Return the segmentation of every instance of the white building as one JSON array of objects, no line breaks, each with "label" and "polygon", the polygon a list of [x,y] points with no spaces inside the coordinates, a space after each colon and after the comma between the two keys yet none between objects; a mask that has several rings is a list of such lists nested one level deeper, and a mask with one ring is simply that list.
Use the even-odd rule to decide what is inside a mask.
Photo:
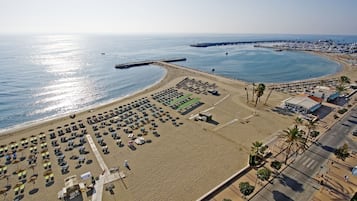
[{"label": "white building", "polygon": [[321,107],[321,103],[322,101],[323,100],[319,101],[319,98],[307,96],[308,95],[297,95],[299,96],[291,97],[283,101],[284,107],[292,111],[297,112],[304,114],[311,113],[315,111]]},{"label": "white building", "polygon": [[308,94],[322,99],[327,102],[330,102],[334,100],[338,97],[339,97],[339,93],[335,90],[333,90],[329,87],[323,86],[316,86],[313,91],[308,92]]}]

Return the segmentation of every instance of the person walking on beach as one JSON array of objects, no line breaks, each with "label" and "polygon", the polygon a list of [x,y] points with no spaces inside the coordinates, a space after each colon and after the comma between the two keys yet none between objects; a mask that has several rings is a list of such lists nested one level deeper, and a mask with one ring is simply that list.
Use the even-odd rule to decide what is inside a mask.
[{"label": "person walking on beach", "polygon": [[127,160],[125,160],[124,163],[124,167],[125,167],[129,170],[131,170]]},{"label": "person walking on beach", "polygon": [[346,175],[345,174],[344,178],[347,183],[349,181],[349,177]]}]

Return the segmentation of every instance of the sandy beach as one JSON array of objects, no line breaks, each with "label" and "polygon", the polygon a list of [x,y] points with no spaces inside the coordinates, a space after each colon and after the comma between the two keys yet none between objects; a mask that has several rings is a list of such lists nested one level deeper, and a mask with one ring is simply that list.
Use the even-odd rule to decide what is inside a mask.
[{"label": "sandy beach", "polygon": [[[290,96],[288,94],[273,92],[268,101],[267,106],[263,104],[269,92],[268,88],[255,108],[252,99],[251,86],[248,85],[249,103],[247,103],[246,89],[247,83],[210,74],[171,64],[159,63],[167,72],[164,78],[156,85],[120,100],[88,110],[76,113],[74,119],[67,116],[54,119],[0,134],[0,145],[9,149],[0,159],[0,165],[7,168],[7,178],[0,179],[0,188],[7,188],[4,200],[12,200],[16,197],[22,196],[24,200],[57,200],[57,194],[64,186],[64,179],[72,175],[80,175],[89,171],[96,177],[104,172],[88,142],[87,134],[92,138],[100,154],[108,168],[117,167],[125,174],[125,178],[111,182],[114,186],[113,192],[103,190],[103,200],[195,200],[248,164],[247,163],[252,141],[266,141],[278,131],[286,128],[293,123],[294,116],[281,115],[273,109],[282,101]],[[163,93],[167,88],[199,100],[202,104],[186,114],[181,114],[176,110],[154,99],[154,94]],[[357,77],[357,71],[341,56],[322,53],[314,53],[338,62],[342,64],[342,70],[336,74],[317,79],[322,79],[347,75],[353,82]],[[177,85],[185,79],[191,80],[198,85],[212,86],[219,92],[219,96],[189,90]],[[134,144],[136,150],[132,150],[127,146],[130,140],[124,129],[130,130],[134,137],[143,137],[147,143],[141,145]],[[68,172],[63,173],[54,150],[60,146],[68,167]],[[193,120],[192,116],[202,111],[206,111],[212,114],[212,121],[208,122]],[[73,140],[75,145],[84,137],[86,141],[82,145],[66,151],[69,141],[60,142],[64,136]],[[15,194],[15,186],[20,183],[24,185],[23,193]],[[87,122],[94,117],[102,116],[103,120],[93,123]],[[5,156],[16,151],[16,159],[7,160]],[[111,135],[116,132],[124,146],[118,146],[118,141]],[[78,160],[71,156],[85,157],[84,163],[79,165]],[[49,169],[53,177],[52,181],[46,181]],[[132,122],[131,118],[139,120],[137,126],[133,122],[125,123],[125,119]],[[77,150],[82,146],[88,153],[82,154]],[[124,160],[128,161],[130,170],[123,166]],[[29,164],[29,158],[37,158],[35,163]],[[101,151],[106,145],[109,153]],[[36,177],[35,183],[29,181],[31,177]],[[90,185],[90,180],[84,180],[85,185]],[[87,130],[82,136],[78,136],[82,130]],[[65,131],[63,135],[59,136],[59,130]],[[58,145],[53,145],[54,140],[58,140]],[[31,142],[32,138],[37,138],[37,142]],[[124,108],[130,108],[124,112],[120,112]],[[104,146],[100,142],[99,138],[105,142]],[[21,171],[27,174],[18,176]],[[88,192],[88,199],[93,196]],[[47,167],[49,161],[53,166]],[[120,123],[120,115],[124,116]],[[55,133],[55,137],[51,137],[51,133]],[[93,129],[94,124],[99,130]],[[66,128],[71,128],[67,134]],[[146,107],[141,107],[144,102]],[[35,146],[38,151],[33,151]],[[73,129],[74,125],[78,130]],[[28,139],[28,144],[24,143]]]}]

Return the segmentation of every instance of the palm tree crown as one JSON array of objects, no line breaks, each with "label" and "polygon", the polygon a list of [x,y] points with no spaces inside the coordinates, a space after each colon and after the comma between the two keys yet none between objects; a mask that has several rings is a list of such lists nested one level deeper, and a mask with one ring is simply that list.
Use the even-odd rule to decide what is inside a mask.
[{"label": "palm tree crown", "polygon": [[257,98],[256,99],[255,106],[256,106],[258,101],[260,98],[264,93],[266,87],[265,86],[263,83],[259,83],[255,90],[256,90],[256,94]]},{"label": "palm tree crown", "polygon": [[302,136],[302,133],[298,128],[296,124],[293,128],[289,128],[286,130],[284,130],[284,133],[279,136],[279,137],[283,139],[287,145],[285,162],[284,162],[286,165],[289,155],[290,157],[290,153],[294,148],[296,152],[297,151],[301,149],[305,149],[304,142],[304,140]]}]

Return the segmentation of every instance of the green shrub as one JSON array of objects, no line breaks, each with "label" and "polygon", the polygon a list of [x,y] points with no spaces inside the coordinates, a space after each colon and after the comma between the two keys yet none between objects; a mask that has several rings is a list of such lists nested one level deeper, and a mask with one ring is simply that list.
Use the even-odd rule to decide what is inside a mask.
[{"label": "green shrub", "polygon": [[316,137],[321,133],[317,131],[312,131],[311,133],[310,131],[310,136],[312,137]]},{"label": "green shrub", "polygon": [[271,167],[275,168],[273,169],[279,170],[281,167],[282,163],[276,160],[271,163]]},{"label": "green shrub", "polygon": [[240,191],[244,196],[248,196],[249,195],[253,192],[255,187],[249,184],[249,182],[241,182],[239,185]]},{"label": "green shrub", "polygon": [[267,168],[264,167],[260,169],[257,171],[257,176],[260,180],[265,181],[269,180],[271,173],[271,171]]},{"label": "green shrub", "polygon": [[351,201],[357,201],[357,191],[351,199]]},{"label": "green shrub", "polygon": [[339,114],[343,114],[348,111],[347,110],[347,109],[344,108],[339,110],[338,111]]},{"label": "green shrub", "polygon": [[350,154],[348,152],[348,146],[346,143],[341,147],[339,147],[339,148],[335,150],[335,153],[336,157],[344,161]]}]

